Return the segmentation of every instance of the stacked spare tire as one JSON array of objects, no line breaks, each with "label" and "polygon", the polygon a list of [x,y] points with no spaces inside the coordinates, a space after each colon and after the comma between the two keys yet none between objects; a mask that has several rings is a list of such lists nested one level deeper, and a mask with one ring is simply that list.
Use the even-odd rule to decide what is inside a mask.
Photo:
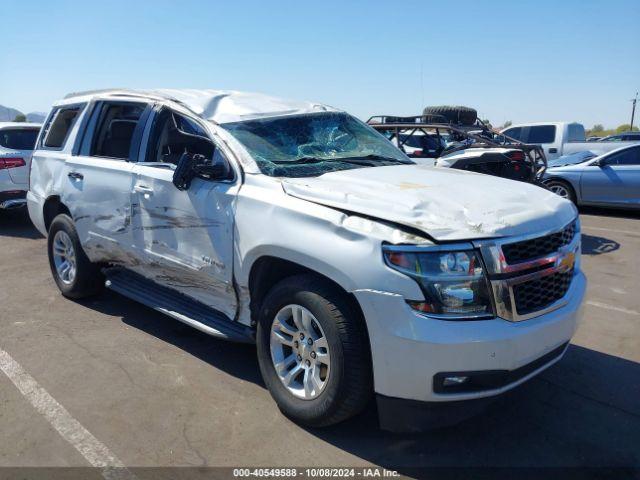
[{"label": "stacked spare tire", "polygon": [[474,125],[477,119],[477,111],[473,108],[462,106],[429,106],[424,108],[423,113],[425,115],[437,115],[446,119],[448,123],[466,126],[470,126]]}]

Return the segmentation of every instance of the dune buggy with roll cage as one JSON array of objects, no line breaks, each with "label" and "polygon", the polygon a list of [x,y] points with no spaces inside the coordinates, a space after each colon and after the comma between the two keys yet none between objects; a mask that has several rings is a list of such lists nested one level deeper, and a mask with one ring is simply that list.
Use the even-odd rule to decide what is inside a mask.
[{"label": "dune buggy with roll cage", "polygon": [[432,159],[435,166],[466,170],[541,185],[541,180],[547,167],[547,160],[540,145],[527,144],[493,131],[490,127],[477,118],[472,123],[467,116],[466,121],[452,122],[451,117],[437,114],[424,114],[406,117],[383,115],[373,116],[366,122],[373,128],[382,134],[413,159]]}]

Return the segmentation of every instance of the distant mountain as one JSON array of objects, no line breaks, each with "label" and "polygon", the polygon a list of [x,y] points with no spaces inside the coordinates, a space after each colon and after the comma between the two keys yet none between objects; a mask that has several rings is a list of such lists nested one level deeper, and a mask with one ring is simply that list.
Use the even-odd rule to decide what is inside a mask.
[{"label": "distant mountain", "polygon": [[26,115],[26,122],[40,123],[44,122],[47,114],[43,112],[31,112],[26,114],[16,109],[0,105],[0,121],[5,122],[13,122],[17,115]]},{"label": "distant mountain", "polygon": [[31,112],[26,114],[27,123],[28,122],[39,123],[43,123],[47,115],[45,112]]},{"label": "distant mountain", "polygon": [[21,114],[23,113],[18,110],[0,105],[0,121],[12,121],[14,120],[16,116]]}]

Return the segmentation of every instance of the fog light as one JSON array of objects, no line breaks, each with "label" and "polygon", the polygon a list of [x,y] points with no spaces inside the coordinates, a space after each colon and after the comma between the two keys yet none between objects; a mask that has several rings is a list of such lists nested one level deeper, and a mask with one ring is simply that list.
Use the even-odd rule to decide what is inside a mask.
[{"label": "fog light", "polygon": [[445,377],[443,381],[443,386],[450,386],[463,384],[469,380],[469,376],[451,376],[449,377]]}]

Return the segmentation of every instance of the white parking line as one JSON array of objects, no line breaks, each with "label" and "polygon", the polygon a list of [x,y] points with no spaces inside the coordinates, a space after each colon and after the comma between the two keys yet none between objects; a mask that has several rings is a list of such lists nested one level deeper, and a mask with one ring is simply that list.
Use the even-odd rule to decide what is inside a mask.
[{"label": "white parking line", "polygon": [[640,316],[640,312],[634,310],[628,309],[621,307],[612,306],[605,303],[594,301],[587,301],[586,304],[592,306],[596,307],[615,311],[627,314]]},{"label": "white parking line", "polygon": [[21,393],[38,412],[45,417],[52,427],[84,457],[91,465],[102,469],[102,476],[108,480],[131,480],[136,478],[112,452],[86,429],[32,377],[5,351],[0,348],[0,369],[13,383]]},{"label": "white parking line", "polygon": [[583,229],[601,231],[611,232],[618,233],[636,235],[640,235],[640,231],[619,230],[615,229],[599,227],[594,227],[582,225],[581,228]]}]

